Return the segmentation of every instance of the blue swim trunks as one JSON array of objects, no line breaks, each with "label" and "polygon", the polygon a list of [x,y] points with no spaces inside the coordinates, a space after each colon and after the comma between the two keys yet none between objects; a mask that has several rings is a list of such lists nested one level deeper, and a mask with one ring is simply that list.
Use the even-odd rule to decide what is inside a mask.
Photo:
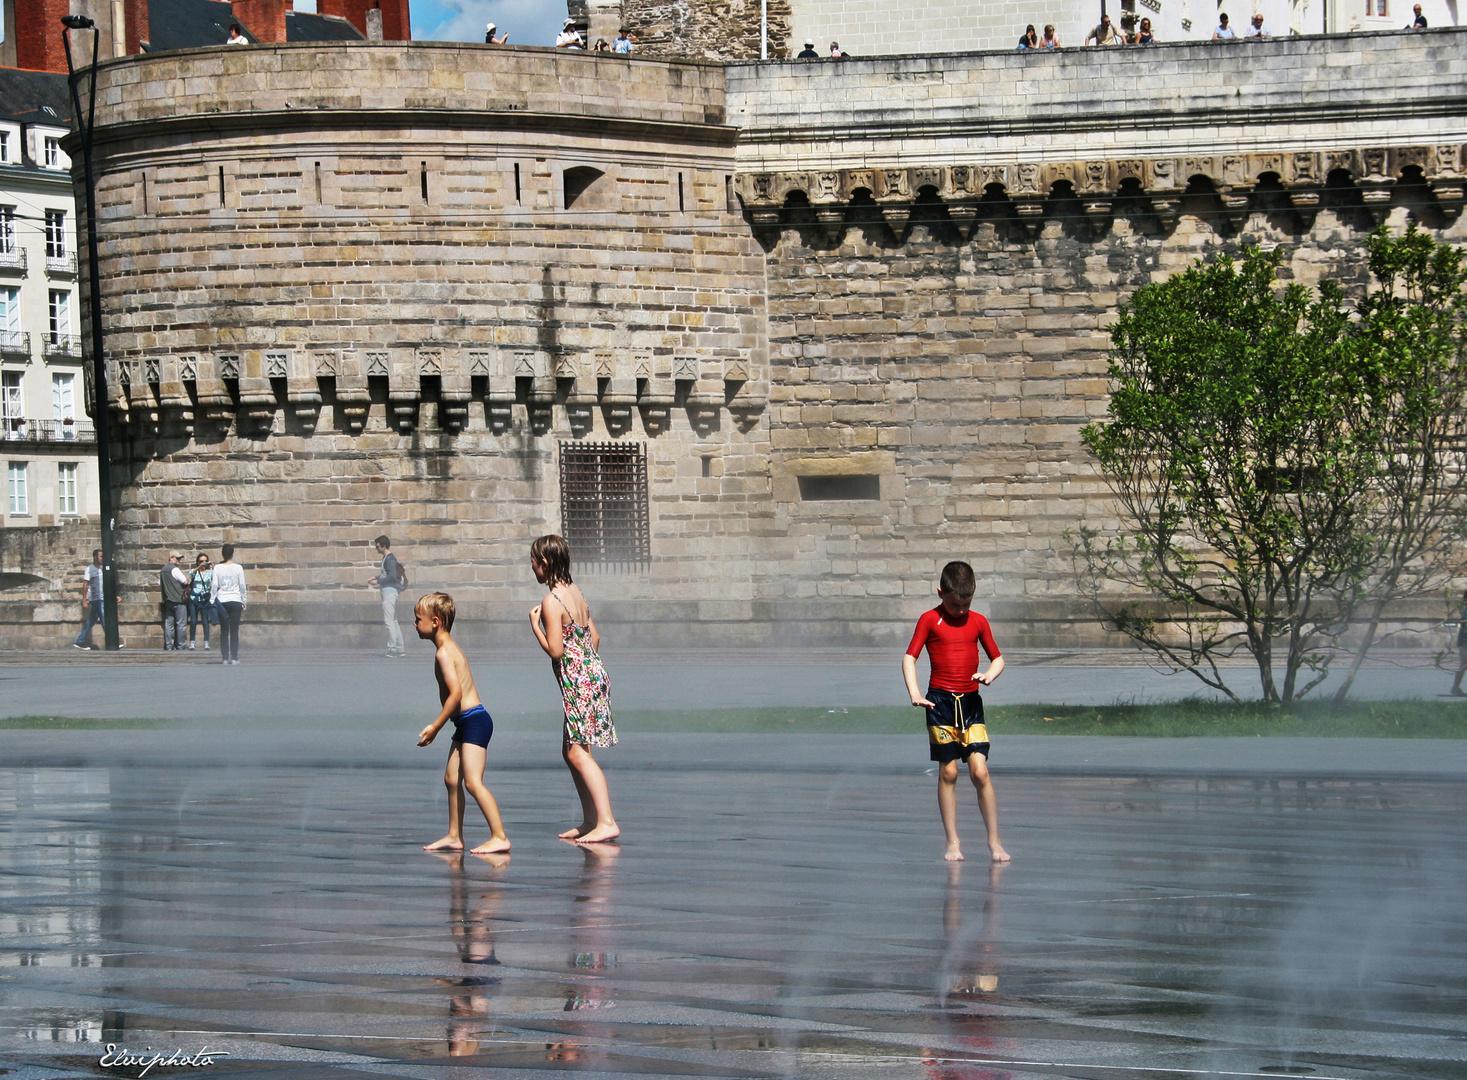
[{"label": "blue swim trunks", "polygon": [[491,716],[481,704],[468,709],[461,711],[455,720],[456,733],[455,741],[465,742],[486,748],[492,737],[494,725]]}]

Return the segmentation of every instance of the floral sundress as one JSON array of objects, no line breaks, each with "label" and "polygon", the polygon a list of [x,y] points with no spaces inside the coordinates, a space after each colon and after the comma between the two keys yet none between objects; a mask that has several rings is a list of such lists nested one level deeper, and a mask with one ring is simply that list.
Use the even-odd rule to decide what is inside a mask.
[{"label": "floral sundress", "polygon": [[592,646],[589,627],[571,622],[567,608],[562,630],[564,655],[553,664],[562,692],[564,707],[564,738],[567,742],[600,747],[610,747],[617,743],[609,696],[609,678],[603,663]]}]

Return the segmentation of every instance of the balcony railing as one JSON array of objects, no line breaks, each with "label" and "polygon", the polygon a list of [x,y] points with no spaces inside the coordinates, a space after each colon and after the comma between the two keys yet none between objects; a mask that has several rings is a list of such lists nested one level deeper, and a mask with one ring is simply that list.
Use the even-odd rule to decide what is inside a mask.
[{"label": "balcony railing", "polygon": [[75,275],[77,271],[76,255],[70,252],[56,253],[48,252],[46,256],[46,268],[48,274],[69,275]]},{"label": "balcony railing", "polygon": [[16,245],[12,242],[8,248],[0,247],[0,272],[15,272],[24,273],[27,268],[27,261],[26,250]]},{"label": "balcony railing", "polygon": [[43,337],[43,348],[45,356],[56,356],[81,358],[82,354],[82,340],[79,336],[47,333]]},{"label": "balcony railing", "polygon": [[91,443],[96,441],[95,430],[90,420],[78,419],[69,423],[63,420],[43,420],[28,418],[6,418],[0,426],[0,439],[6,442],[59,443]]},{"label": "balcony railing", "polygon": [[8,356],[24,357],[29,358],[31,349],[29,333],[17,331],[0,331],[0,354]]}]

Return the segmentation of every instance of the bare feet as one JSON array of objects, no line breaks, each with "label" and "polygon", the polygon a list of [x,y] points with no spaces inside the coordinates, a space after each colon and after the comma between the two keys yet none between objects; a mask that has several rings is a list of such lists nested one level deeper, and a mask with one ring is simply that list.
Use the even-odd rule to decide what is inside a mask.
[{"label": "bare feet", "polygon": [[995,845],[990,847],[991,858],[993,863],[998,864],[1006,864],[1011,861],[1011,857],[1001,845]]},{"label": "bare feet", "polygon": [[493,838],[478,846],[470,849],[469,853],[473,855],[488,855],[508,852],[511,848],[511,843],[507,838]]},{"label": "bare feet", "polygon": [[945,855],[945,860],[949,862],[954,862],[963,861],[965,858],[960,849],[960,845],[957,841],[953,841],[948,846]]},{"label": "bare feet", "polygon": [[431,852],[438,851],[463,851],[463,843],[461,839],[450,835],[442,838],[430,844],[423,846],[423,850]]},{"label": "bare feet", "polygon": [[558,838],[564,840],[574,840],[583,836],[593,830],[595,826],[595,822],[583,822],[582,824],[574,828],[559,833]]},{"label": "bare feet", "polygon": [[575,837],[576,843],[588,844],[612,840],[620,836],[620,828],[614,823],[603,825],[598,825],[590,831]]}]

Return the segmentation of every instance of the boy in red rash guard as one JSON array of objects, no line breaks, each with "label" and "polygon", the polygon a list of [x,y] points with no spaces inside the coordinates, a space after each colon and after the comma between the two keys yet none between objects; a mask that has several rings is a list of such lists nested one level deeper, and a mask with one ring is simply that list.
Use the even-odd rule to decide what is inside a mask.
[{"label": "boy in red rash guard", "polygon": [[[988,846],[994,864],[1011,861],[998,835],[996,798],[987,765],[990,744],[984,723],[980,686],[990,685],[1006,666],[984,616],[969,609],[976,588],[973,570],[967,562],[953,561],[944,566],[937,592],[941,603],[921,617],[902,662],[903,674],[912,705],[926,708],[931,760],[939,763],[939,807],[947,841],[946,860],[963,860],[956,828],[956,788],[959,761],[966,761],[987,831]],[[919,693],[915,662],[924,647],[928,650],[932,670],[926,697]],[[990,661],[987,672],[980,672],[978,649],[980,642]]]}]

